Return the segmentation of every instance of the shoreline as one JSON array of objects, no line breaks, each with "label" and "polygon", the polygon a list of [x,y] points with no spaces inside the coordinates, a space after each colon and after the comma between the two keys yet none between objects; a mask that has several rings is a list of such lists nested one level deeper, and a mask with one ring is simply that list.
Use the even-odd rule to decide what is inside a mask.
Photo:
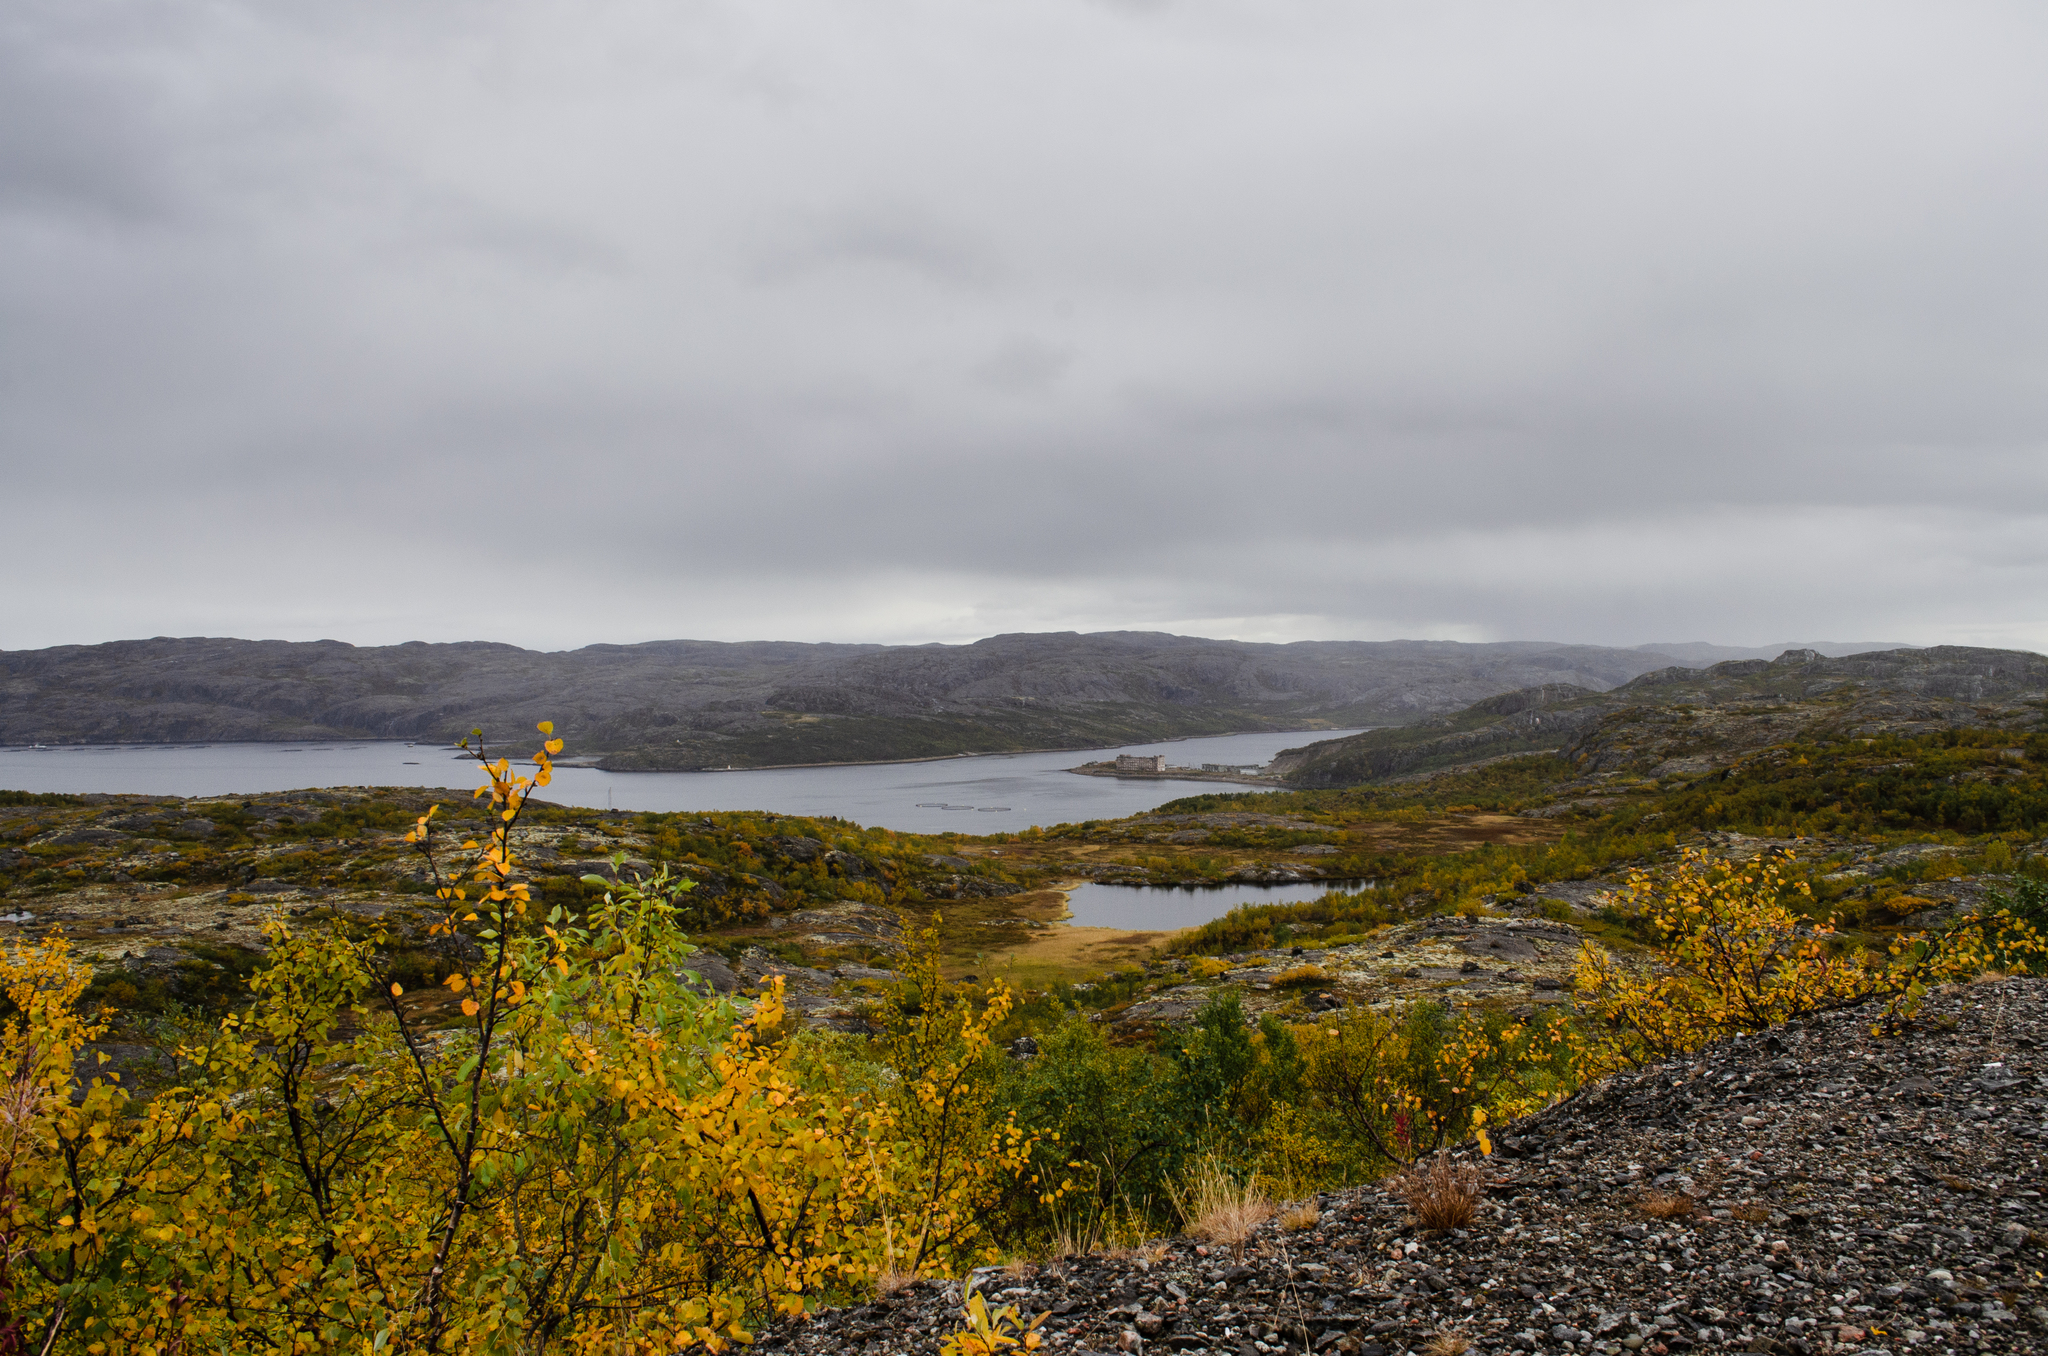
[{"label": "shoreline", "polygon": [[[1153,743],[1172,743],[1260,734],[1330,734],[1336,738],[1332,731],[1313,729],[1248,729],[1176,736],[1109,746],[1069,746],[961,752],[912,758],[884,759],[666,769],[610,769],[593,762],[579,762],[572,758],[554,760],[555,767],[583,767],[625,775],[673,775],[679,773],[715,773],[838,767],[905,765],[954,761],[959,759],[1019,756],[1046,753],[1101,752]],[[1359,733],[1385,727],[1364,727]],[[147,745],[125,745],[112,747],[151,747]],[[259,743],[268,741],[240,741]]]},{"label": "shoreline", "polygon": [[1085,765],[1064,770],[1071,774],[1141,781],[1203,781],[1253,786],[1273,791],[1283,791],[1296,789],[1283,782],[1241,774],[1215,773],[1189,769],[1168,769],[1163,772],[1120,771],[1109,765]]},{"label": "shoreline", "polygon": [[[1244,729],[1182,735],[1110,745],[1062,746],[968,751],[919,757],[829,761],[738,766],[653,769],[620,769],[601,766],[605,753],[555,759],[554,767],[595,770],[623,776],[716,773],[842,767],[905,765],[955,761],[960,759],[1017,756],[1047,753],[1104,752],[1137,744],[1171,743],[1259,734],[1335,734],[1329,729],[1301,728],[1297,729]],[[108,750],[192,750],[210,748],[263,748],[291,745],[342,747],[391,744],[458,755],[459,745],[391,737],[297,737],[275,739],[81,742],[49,744],[27,743],[0,746],[0,753],[54,752]],[[1204,779],[1225,774],[1193,774],[1179,779]],[[523,759],[514,757],[514,765],[531,766]]]}]

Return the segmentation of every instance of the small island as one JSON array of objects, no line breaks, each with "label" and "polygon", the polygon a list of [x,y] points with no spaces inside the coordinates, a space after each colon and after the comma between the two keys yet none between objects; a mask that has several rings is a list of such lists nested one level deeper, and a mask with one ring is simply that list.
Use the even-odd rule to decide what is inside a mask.
[{"label": "small island", "polygon": [[1269,788],[1283,788],[1285,784],[1280,778],[1265,774],[1265,764],[1239,764],[1205,763],[1197,767],[1169,766],[1163,754],[1134,755],[1121,753],[1115,759],[1088,763],[1067,770],[1083,775],[1139,779],[1203,780],[1238,783]]}]

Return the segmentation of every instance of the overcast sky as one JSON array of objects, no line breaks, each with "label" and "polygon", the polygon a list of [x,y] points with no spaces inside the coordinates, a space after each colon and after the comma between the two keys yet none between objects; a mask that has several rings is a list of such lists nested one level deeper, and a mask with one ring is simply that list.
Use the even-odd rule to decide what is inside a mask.
[{"label": "overcast sky", "polygon": [[488,638],[547,648],[666,637],[956,641],[1012,630],[1142,628],[1251,639],[1870,640],[2048,646],[2048,9],[2019,4],[1132,2],[353,0],[11,0],[0,17],[0,424],[8,561],[0,649],[186,633],[379,642]]}]

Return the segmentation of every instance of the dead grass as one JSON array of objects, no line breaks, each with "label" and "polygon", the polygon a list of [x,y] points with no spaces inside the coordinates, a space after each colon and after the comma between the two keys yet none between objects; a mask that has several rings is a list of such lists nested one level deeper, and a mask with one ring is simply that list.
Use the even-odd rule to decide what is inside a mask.
[{"label": "dead grass", "polygon": [[1235,1259],[1241,1260],[1244,1246],[1259,1225],[1274,1216],[1272,1204],[1254,1187],[1232,1177],[1212,1157],[1195,1164],[1173,1190],[1173,1199],[1190,1235],[1231,1247]]},{"label": "dead grass", "polygon": [[1296,1231],[1315,1227],[1320,1221],[1320,1211],[1314,1201],[1290,1203],[1280,1208],[1275,1220],[1282,1230]]},{"label": "dead grass", "polygon": [[1056,1224],[1048,1241],[1046,1260],[1053,1262],[1064,1257],[1099,1257],[1122,1260],[1134,1256],[1144,1237],[1144,1221],[1134,1216],[1091,1216],[1085,1220],[1063,1220]]},{"label": "dead grass", "polygon": [[1466,1337],[1449,1333],[1437,1333],[1423,1349],[1424,1356],[1462,1356],[1471,1350],[1471,1343]]},{"label": "dead grass", "polygon": [[892,1264],[888,1264],[877,1274],[874,1285],[876,1297],[880,1299],[890,1298],[902,1292],[916,1281],[915,1274],[896,1269]]},{"label": "dead grass", "polygon": [[1386,1181],[1386,1189],[1410,1208],[1422,1229],[1440,1232],[1465,1227],[1473,1221],[1482,1192],[1480,1175],[1476,1165],[1455,1161],[1447,1150],[1438,1153],[1425,1167],[1397,1173]]},{"label": "dead grass", "polygon": [[1071,1226],[1061,1225],[1054,1229],[1048,1242],[1047,1257],[1052,1261],[1070,1257],[1085,1257],[1099,1251],[1100,1237],[1092,1231],[1078,1231]]},{"label": "dead grass", "polygon": [[1671,1193],[1652,1191],[1642,1196],[1637,1203],[1638,1210],[1649,1217],[1661,1219],[1683,1218],[1691,1215],[1696,1207],[1695,1199],[1683,1193]]},{"label": "dead grass", "polygon": [[[1157,954],[1172,932],[1075,927],[1063,922],[1056,926],[1017,932],[1014,936],[995,928],[961,929],[961,936],[943,941],[946,972],[997,973],[1015,988],[1046,988],[1058,982],[1074,982],[1142,962]],[[1064,895],[1052,890],[1028,897],[1010,897],[995,901],[1017,914],[1055,922],[1064,911]],[[1031,909],[1014,904],[1014,899],[1043,897],[1054,902]],[[949,903],[944,918],[949,931],[953,930],[955,903]]]}]

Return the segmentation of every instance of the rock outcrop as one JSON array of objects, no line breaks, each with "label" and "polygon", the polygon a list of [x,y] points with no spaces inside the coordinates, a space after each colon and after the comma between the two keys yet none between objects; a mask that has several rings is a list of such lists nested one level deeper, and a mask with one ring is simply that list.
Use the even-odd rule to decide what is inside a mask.
[{"label": "rock outcrop", "polygon": [[1702,669],[1665,666],[1601,693],[1551,684],[1503,695],[1410,727],[1380,730],[1285,750],[1271,768],[1295,786],[1342,786],[1389,780],[1400,775],[1468,764],[1518,752],[1555,749],[1584,775],[1629,770],[1658,777],[1697,776],[1746,753],[1826,728],[1846,737],[1925,734],[1948,729],[2032,721],[2048,688],[2048,658],[2030,652],[1947,646],[1827,658],[1810,649],[1789,650],[1775,660],[1737,660]]},{"label": "rock outcrop", "polygon": [[1269,764],[1268,774],[1296,786],[1341,786],[1381,780],[1400,775],[1540,749],[1554,749],[1598,723],[1609,709],[1597,692],[1571,684],[1543,684],[1479,702],[1454,716],[1438,717],[1414,726],[1369,731],[1362,734],[1283,751]]}]

